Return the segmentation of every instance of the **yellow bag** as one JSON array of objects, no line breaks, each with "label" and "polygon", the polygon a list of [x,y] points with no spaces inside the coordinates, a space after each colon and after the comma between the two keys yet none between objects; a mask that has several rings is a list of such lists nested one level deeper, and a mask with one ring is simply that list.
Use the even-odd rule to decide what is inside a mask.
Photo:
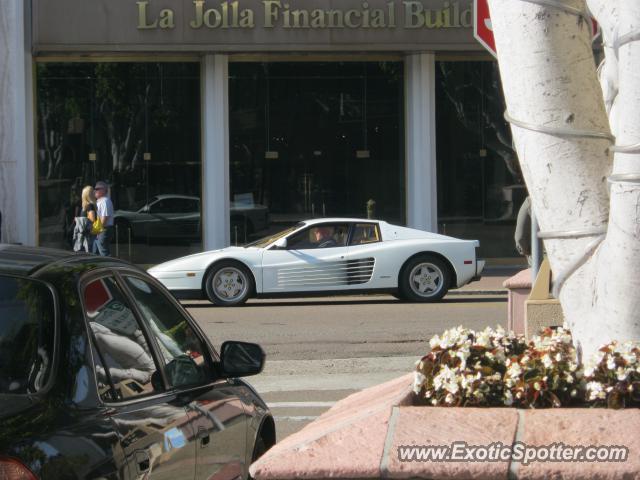
[{"label": "yellow bag", "polygon": [[95,221],[92,223],[91,234],[93,235],[97,235],[103,232],[105,229],[100,217],[97,217]]}]

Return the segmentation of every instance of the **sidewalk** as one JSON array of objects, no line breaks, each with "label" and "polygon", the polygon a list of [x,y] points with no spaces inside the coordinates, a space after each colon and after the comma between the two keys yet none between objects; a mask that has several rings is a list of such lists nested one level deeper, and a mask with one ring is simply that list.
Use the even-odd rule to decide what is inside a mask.
[{"label": "sidewalk", "polygon": [[503,286],[503,282],[527,267],[524,265],[507,265],[503,266],[487,266],[482,273],[482,278],[478,281],[473,282],[466,285],[461,288],[449,291],[448,295],[488,295],[507,294],[507,290]]}]

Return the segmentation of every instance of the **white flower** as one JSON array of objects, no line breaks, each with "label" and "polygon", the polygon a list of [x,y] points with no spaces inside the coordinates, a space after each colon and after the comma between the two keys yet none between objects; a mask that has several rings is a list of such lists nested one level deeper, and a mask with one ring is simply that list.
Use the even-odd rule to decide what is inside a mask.
[{"label": "white flower", "polygon": [[508,375],[514,377],[519,377],[523,372],[519,364],[514,362],[509,368],[507,372]]},{"label": "white flower", "polygon": [[545,354],[542,358],[541,360],[545,368],[551,368],[553,364],[553,362],[551,358],[548,354]]},{"label": "white flower", "polygon": [[606,398],[606,394],[604,390],[602,385],[598,382],[589,382],[586,387],[589,394],[589,400],[602,399]]},{"label": "white flower", "polygon": [[454,402],[454,399],[453,395],[449,394],[447,394],[447,396],[445,398],[445,402],[450,404]]},{"label": "white flower", "polygon": [[607,361],[607,368],[610,370],[615,370],[616,368],[615,357],[611,356],[610,355]]},{"label": "white flower", "polygon": [[513,398],[512,394],[510,390],[506,390],[504,393],[504,405],[507,406],[511,406],[513,403]]},{"label": "white flower", "polygon": [[486,329],[482,332],[476,337],[475,341],[475,345],[481,346],[487,348],[491,348],[492,346],[491,339],[489,333]]},{"label": "white flower", "polygon": [[562,354],[559,352],[558,352],[555,357],[556,362],[560,362],[562,359]]},{"label": "white flower", "polygon": [[598,351],[594,353],[590,362],[587,363],[591,364],[596,365],[596,366],[600,364],[604,358],[605,354],[605,353],[601,351]]},{"label": "white flower", "polygon": [[427,379],[426,376],[419,372],[414,372],[414,374],[413,391],[417,394],[419,393],[426,382]]},{"label": "white flower", "polygon": [[621,367],[619,367],[616,372],[617,379],[620,381],[624,381],[627,379],[630,372]]},{"label": "white flower", "polygon": [[572,397],[576,397],[578,392],[576,391],[578,390],[575,389],[571,390],[570,395]]}]

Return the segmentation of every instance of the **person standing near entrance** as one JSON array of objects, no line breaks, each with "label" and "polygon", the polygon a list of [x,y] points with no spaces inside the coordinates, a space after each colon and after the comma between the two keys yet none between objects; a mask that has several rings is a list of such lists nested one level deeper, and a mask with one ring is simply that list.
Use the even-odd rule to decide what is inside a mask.
[{"label": "person standing near entrance", "polygon": [[110,256],[110,243],[113,236],[114,220],[114,208],[108,193],[108,186],[106,182],[98,181],[94,188],[95,196],[97,200],[97,217],[101,220],[104,230],[98,234],[94,242],[93,252],[103,256]]}]

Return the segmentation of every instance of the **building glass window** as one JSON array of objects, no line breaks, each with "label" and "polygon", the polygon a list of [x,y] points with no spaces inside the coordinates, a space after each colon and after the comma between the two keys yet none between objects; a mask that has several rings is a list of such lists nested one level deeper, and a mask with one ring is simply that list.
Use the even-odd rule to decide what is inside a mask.
[{"label": "building glass window", "polygon": [[[114,204],[117,233],[111,245],[112,254],[139,263],[155,263],[202,250],[199,201],[201,192],[200,91],[200,66],[193,62],[117,62],[89,63],[38,63],[37,68],[37,152],[39,245],[70,249],[75,218],[78,213],[82,188],[103,179],[110,184],[110,195]],[[154,212],[154,204],[160,202],[167,203],[165,211]]]},{"label": "building glass window", "polygon": [[510,127],[503,117],[505,107],[497,63],[490,61],[436,61],[436,105],[438,209],[439,230],[443,233],[456,237],[481,240],[480,254],[486,258],[509,257],[518,257],[514,244],[514,230],[518,210],[527,194],[515,151],[512,145]]},{"label": "building glass window", "polygon": [[244,243],[304,219],[315,217],[367,217],[367,201],[375,201],[374,217],[403,224],[405,217],[403,62],[277,62],[267,63],[233,62],[229,65],[231,216],[231,243]]}]

